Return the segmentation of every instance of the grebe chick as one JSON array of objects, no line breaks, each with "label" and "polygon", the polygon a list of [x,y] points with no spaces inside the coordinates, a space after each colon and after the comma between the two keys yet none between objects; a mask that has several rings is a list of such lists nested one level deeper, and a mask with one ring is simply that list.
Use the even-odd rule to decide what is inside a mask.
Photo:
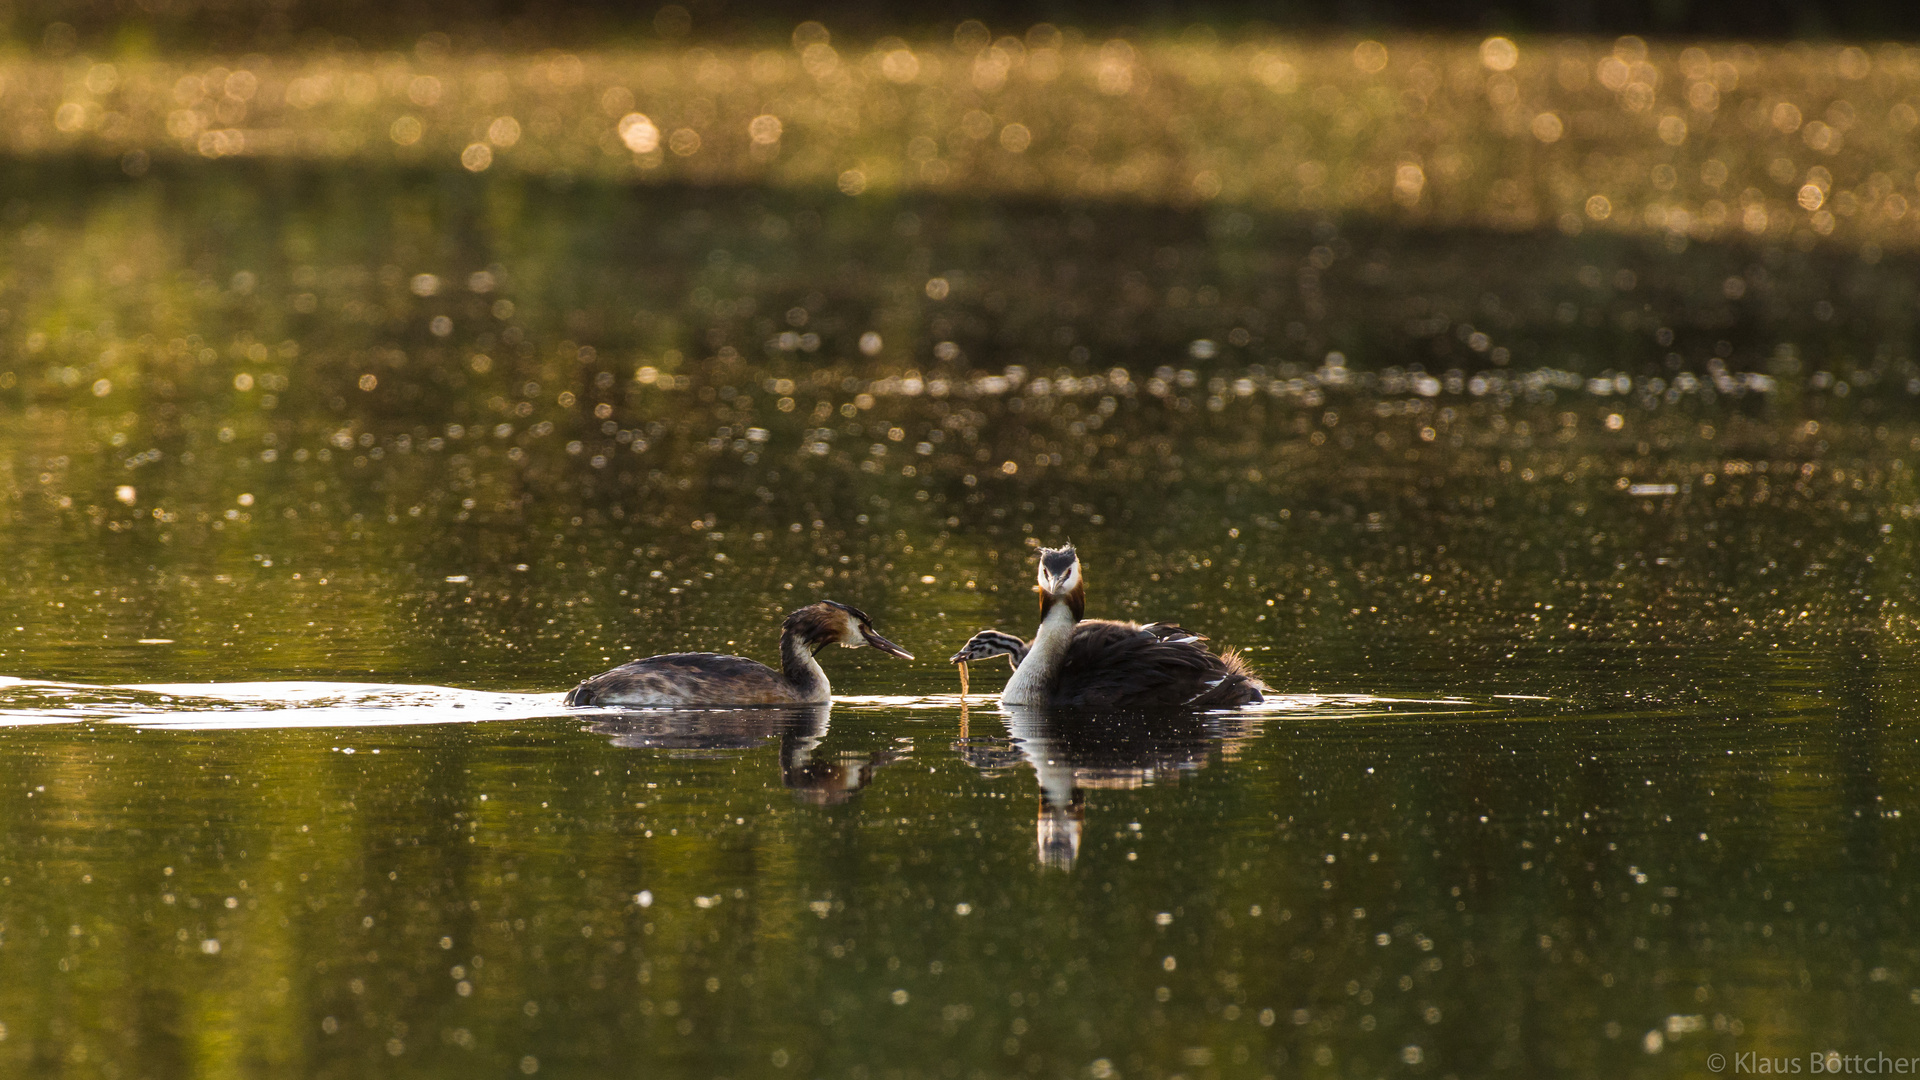
[{"label": "grebe chick", "polygon": [[1042,549],[1038,580],[1042,618],[1039,631],[1030,643],[998,630],[981,631],[950,659],[961,664],[1005,654],[1015,670],[1000,698],[1007,705],[1046,705],[1079,708],[1214,709],[1263,701],[1264,685],[1232,649],[1211,653],[1204,637],[1171,625],[1084,619],[1084,583],[1078,555],[1070,545],[1057,549]]},{"label": "grebe chick", "polygon": [[831,643],[853,648],[868,646],[907,660],[913,655],[874,632],[870,617],[860,610],[832,601],[823,601],[790,613],[783,623],[780,644],[782,663],[779,671],[742,657],[712,653],[670,653],[632,661],[583,681],[567,695],[566,705],[672,707],[817,704],[830,701],[830,685],[814,654]]}]

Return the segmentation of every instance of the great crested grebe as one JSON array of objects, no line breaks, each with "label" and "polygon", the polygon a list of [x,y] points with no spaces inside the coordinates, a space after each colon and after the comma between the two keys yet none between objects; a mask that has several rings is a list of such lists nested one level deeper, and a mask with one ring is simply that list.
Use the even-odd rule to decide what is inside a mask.
[{"label": "great crested grebe", "polygon": [[1217,655],[1206,648],[1204,637],[1171,625],[1084,619],[1084,583],[1078,555],[1070,544],[1057,549],[1041,549],[1038,582],[1042,620],[1031,643],[994,629],[977,633],[951,660],[962,664],[999,655],[1006,655],[1015,669],[1000,697],[1002,704],[1088,708],[1224,708],[1262,701],[1264,686],[1231,648]]},{"label": "great crested grebe", "polygon": [[783,623],[780,644],[782,663],[779,672],[743,657],[711,653],[670,653],[632,661],[581,682],[567,695],[566,705],[678,707],[817,704],[830,701],[830,685],[814,654],[832,643],[851,648],[869,646],[896,657],[911,659],[913,655],[877,634],[865,612],[833,601],[822,601],[790,613]]}]

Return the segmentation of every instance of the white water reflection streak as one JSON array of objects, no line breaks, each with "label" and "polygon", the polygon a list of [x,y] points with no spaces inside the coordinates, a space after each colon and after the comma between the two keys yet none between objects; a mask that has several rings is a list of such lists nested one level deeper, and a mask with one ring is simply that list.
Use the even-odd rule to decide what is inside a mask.
[{"label": "white water reflection streak", "polygon": [[91,721],[126,723],[145,728],[206,730],[393,726],[535,719],[567,715],[562,695],[489,692],[428,685],[303,681],[136,684],[107,686],[0,678],[0,726]]},{"label": "white water reflection streak", "polygon": [[[571,709],[564,706],[564,694],[495,692],[430,685],[311,681],[272,681],[98,685],[0,677],[0,727],[83,722],[123,723],[150,729],[213,730],[395,726],[631,714],[634,709]],[[1242,714],[1329,714],[1350,717],[1373,715],[1396,706],[1472,708],[1475,703],[1459,698],[1419,701],[1360,695],[1271,695],[1266,702],[1236,710]],[[917,696],[868,695],[835,697],[839,707],[946,711],[963,707],[959,695],[940,694]],[[976,707],[996,706],[995,695],[974,695],[964,704]]]}]

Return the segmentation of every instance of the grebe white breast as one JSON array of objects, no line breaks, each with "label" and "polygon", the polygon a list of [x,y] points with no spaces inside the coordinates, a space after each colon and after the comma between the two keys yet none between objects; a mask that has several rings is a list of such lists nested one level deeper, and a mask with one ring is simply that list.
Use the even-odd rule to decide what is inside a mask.
[{"label": "grebe white breast", "polygon": [[781,667],[778,671],[743,657],[704,652],[664,654],[632,661],[581,682],[567,695],[566,705],[668,707],[817,704],[830,701],[831,687],[814,654],[832,643],[851,648],[872,647],[893,656],[911,660],[913,655],[876,633],[866,613],[835,601],[822,601],[791,613],[783,622],[780,641]]},{"label": "grebe white breast", "polygon": [[1007,656],[1015,671],[1001,695],[1002,704],[1061,706],[1079,708],[1226,708],[1262,701],[1265,686],[1232,649],[1210,652],[1204,637],[1172,625],[1084,619],[1084,579],[1078,555],[1071,545],[1041,550],[1037,589],[1040,595],[1041,625],[1031,643],[999,630],[980,631],[950,661],[963,664],[1000,655]]}]

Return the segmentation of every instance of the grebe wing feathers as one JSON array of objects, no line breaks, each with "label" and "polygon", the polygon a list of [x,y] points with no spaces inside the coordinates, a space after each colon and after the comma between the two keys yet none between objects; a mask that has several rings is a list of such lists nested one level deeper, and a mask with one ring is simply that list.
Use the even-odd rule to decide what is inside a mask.
[{"label": "grebe wing feathers", "polygon": [[1209,640],[1206,636],[1198,634],[1175,625],[1156,622],[1138,626],[1140,632],[1149,634],[1162,641],[1176,643],[1203,643]]},{"label": "grebe wing feathers", "polygon": [[1201,709],[1227,708],[1264,701],[1264,691],[1268,689],[1235,649],[1229,647],[1214,655],[1221,665],[1221,676],[1205,693],[1187,703],[1189,707]]},{"label": "grebe wing feathers", "polygon": [[710,653],[669,653],[632,661],[581,682],[567,697],[566,704],[575,706],[594,705],[677,706],[723,703],[743,705],[793,704],[797,699],[780,673],[758,662],[738,656]]},{"label": "grebe wing feathers", "polygon": [[1216,655],[1204,647],[1204,638],[1176,626],[1085,619],[1076,626],[1060,668],[1052,700],[1055,704],[1091,708],[1221,708],[1261,701],[1261,685],[1235,653]]}]

